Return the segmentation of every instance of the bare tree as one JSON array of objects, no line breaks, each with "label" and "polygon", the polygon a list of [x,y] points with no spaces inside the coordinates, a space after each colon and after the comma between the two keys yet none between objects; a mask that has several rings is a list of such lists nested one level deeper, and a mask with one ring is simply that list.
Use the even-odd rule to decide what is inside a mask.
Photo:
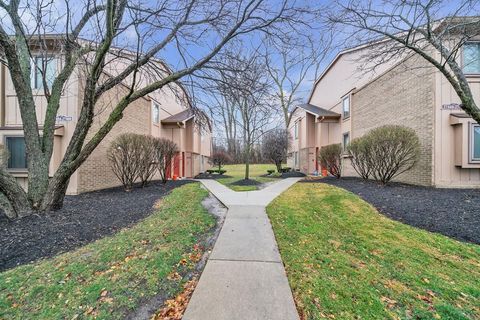
[{"label": "bare tree", "polygon": [[406,1],[382,0],[378,1],[337,1],[336,9],[329,14],[329,21],[347,31],[350,42],[361,39],[363,43],[373,42],[375,46],[370,55],[363,57],[371,61],[375,66],[395,57],[405,57],[410,54],[417,54],[442,73],[454,89],[461,101],[461,108],[480,124],[480,110],[474,101],[472,93],[459,59],[462,47],[469,41],[480,35],[480,18],[477,14],[480,10],[479,1],[463,0],[455,2],[436,0],[424,1],[420,0]]},{"label": "bare tree", "polygon": [[220,171],[224,165],[231,162],[232,160],[231,156],[229,155],[227,151],[223,150],[217,150],[210,157],[212,165],[217,166],[218,166],[218,170]]},{"label": "bare tree", "polygon": [[[1,60],[7,65],[16,92],[22,121],[28,159],[28,191],[24,190],[7,170],[0,169],[0,191],[8,200],[16,216],[27,215],[36,210],[44,211],[60,208],[71,176],[81,165],[122,117],[125,110],[132,102],[158,90],[174,87],[175,83],[206,67],[228,42],[255,31],[280,32],[279,24],[297,19],[299,13],[296,1],[244,0],[214,1],[210,0],[192,0],[139,2],[127,0],[83,1],[82,6],[70,0],[56,1],[38,1],[0,0],[1,25],[0,32]],[[83,89],[77,125],[57,171],[50,178],[48,170],[53,151],[54,131],[62,93],[69,79],[80,73],[80,85]],[[94,132],[90,131],[102,97],[121,84],[125,88],[114,102],[105,122]],[[36,74],[42,85],[46,102],[45,113],[38,118],[32,85],[32,71]],[[52,52],[61,52],[61,69],[52,77],[48,71]],[[175,68],[168,67],[161,59],[176,58],[174,62]],[[175,50],[174,54],[165,54],[169,50]],[[38,125],[43,123],[41,135]],[[39,63],[31,65],[32,58]],[[50,36],[59,33],[63,36]]]},{"label": "bare tree", "polygon": [[168,173],[171,168],[174,158],[178,152],[178,146],[172,141],[164,138],[156,139],[155,146],[156,156],[158,169],[163,183],[166,183],[168,178]]},{"label": "bare tree", "polygon": [[313,80],[317,78],[319,69],[321,64],[329,50],[329,42],[325,41],[328,32],[322,30],[325,39],[313,39],[308,35],[296,35],[295,41],[290,41],[279,44],[272,43],[265,48],[265,54],[264,54],[266,70],[272,80],[275,93],[274,96],[282,112],[284,120],[285,128],[288,128],[292,115],[291,110],[303,99],[302,92],[302,87],[306,85],[309,80]]},{"label": "bare tree", "polygon": [[275,164],[277,169],[277,172],[281,172],[282,167],[282,163],[287,160],[287,155],[288,149],[291,139],[290,135],[287,129],[274,129],[264,134],[262,141],[262,151],[264,158],[265,158]]},{"label": "bare tree", "polygon": [[271,85],[266,75],[265,67],[260,56],[254,51],[245,56],[241,51],[231,52],[226,56],[228,68],[221,71],[221,92],[228,100],[232,102],[238,115],[236,124],[241,132],[243,144],[243,159],[245,163],[245,179],[249,180],[249,166],[252,159],[253,146],[260,141],[262,136],[272,125],[275,120],[274,116],[275,112],[271,102]]},{"label": "bare tree", "polygon": [[318,157],[322,166],[322,167],[326,168],[329,173],[337,178],[340,178],[342,174],[342,157],[343,149],[341,144],[331,144],[322,147],[319,152]]}]

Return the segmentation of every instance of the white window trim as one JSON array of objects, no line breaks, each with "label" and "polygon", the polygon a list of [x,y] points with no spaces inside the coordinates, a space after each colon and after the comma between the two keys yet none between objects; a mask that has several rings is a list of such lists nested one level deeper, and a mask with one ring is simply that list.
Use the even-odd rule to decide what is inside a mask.
[{"label": "white window trim", "polygon": [[297,120],[294,124],[294,139],[297,140],[298,138],[298,122]]},{"label": "white window trim", "polygon": [[[152,105],[152,122],[155,124],[159,124],[160,122],[160,106],[159,104],[154,102]],[[157,117],[159,118],[155,119],[155,109],[158,109]]]},{"label": "white window trim", "polygon": [[461,58],[461,66],[462,72],[464,72],[465,76],[480,76],[480,70],[477,72],[465,72],[464,70],[465,68],[465,57],[464,50],[466,45],[474,43],[480,45],[480,40],[472,40],[464,43],[462,47]]},{"label": "white window trim", "polygon": [[[342,118],[345,120],[350,118],[351,114],[351,98],[350,93],[342,98]],[[345,116],[345,114],[344,103],[347,98],[348,100],[348,116]]]},{"label": "white window trim", "polygon": [[480,127],[480,124],[474,123],[470,125],[469,140],[469,162],[472,163],[480,163],[480,158],[474,158],[474,132],[475,127]]},{"label": "white window trim", "polygon": [[344,132],[342,135],[342,139],[343,151],[346,152],[347,150],[348,145],[345,144],[345,137],[349,136],[348,137],[348,144],[350,144],[350,132]]},{"label": "white window trim", "polygon": [[[40,73],[40,71],[37,67],[36,62],[36,60],[40,58],[41,59],[45,58],[46,59],[51,59],[51,61],[54,65],[54,77],[52,82],[52,86],[56,78],[57,77],[59,68],[58,63],[59,58],[55,55],[49,54],[44,55],[40,54],[34,54],[31,59],[31,86],[33,90],[44,90],[43,86],[43,82],[39,84],[37,84],[37,73]],[[48,88],[51,89],[51,87]],[[43,76],[42,79],[43,81]]]}]

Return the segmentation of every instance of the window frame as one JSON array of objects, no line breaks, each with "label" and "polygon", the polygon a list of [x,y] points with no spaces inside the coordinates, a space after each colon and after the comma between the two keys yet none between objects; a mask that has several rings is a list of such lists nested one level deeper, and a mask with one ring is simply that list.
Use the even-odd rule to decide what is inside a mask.
[{"label": "window frame", "polygon": [[469,139],[469,159],[470,163],[476,163],[474,164],[480,163],[480,157],[476,158],[474,156],[474,149],[475,137],[474,139],[475,133],[475,129],[476,127],[480,128],[480,124],[474,123],[473,122],[470,126]]},{"label": "window frame", "polygon": [[[13,168],[9,167],[8,159],[7,161],[7,165],[6,167],[7,171],[11,172],[22,173],[28,172],[28,156],[25,147],[25,167],[23,168]],[[7,142],[9,138],[23,138],[25,144],[25,139],[24,135],[18,134],[10,134],[4,136],[4,144],[8,153],[10,158],[11,154],[11,153],[9,149],[8,142]]]},{"label": "window frame", "polygon": [[32,67],[31,82],[32,89],[37,90],[44,90],[43,83],[43,81],[37,82],[37,75],[40,75],[41,79],[39,80],[44,80],[42,79],[40,70],[37,67],[37,59],[43,59],[47,60],[46,71],[47,72],[49,62],[53,63],[54,69],[54,76],[50,85],[47,78],[47,85],[49,85],[48,89],[51,90],[52,87],[58,72],[58,60],[57,56],[53,55],[45,55],[39,54],[35,55],[35,53],[32,57]]},{"label": "window frame", "polygon": [[[344,132],[342,135],[342,140],[343,152],[346,152],[347,150],[347,148],[350,143],[350,132],[348,131],[349,132]],[[345,143],[345,138],[347,137],[348,139],[348,144]]]},{"label": "window frame", "polygon": [[[152,122],[155,124],[159,124],[160,122],[160,106],[159,104],[154,102],[152,106]],[[158,111],[156,115],[155,114],[155,109],[159,110]]]},{"label": "window frame", "polygon": [[[349,119],[351,115],[351,100],[350,93],[342,98],[342,116],[344,120]],[[348,113],[346,116],[345,107],[345,100],[347,100],[348,98]]]},{"label": "window frame", "polygon": [[480,69],[476,72],[466,72],[465,69],[466,65],[465,56],[465,47],[470,44],[476,44],[479,50],[479,56],[480,54],[480,40],[471,40],[473,41],[468,41],[464,43],[462,47],[461,61],[461,65],[462,73],[463,71],[466,76],[480,76]]},{"label": "window frame", "polygon": [[297,140],[298,138],[298,122],[300,121],[295,121],[294,126],[294,139]]}]

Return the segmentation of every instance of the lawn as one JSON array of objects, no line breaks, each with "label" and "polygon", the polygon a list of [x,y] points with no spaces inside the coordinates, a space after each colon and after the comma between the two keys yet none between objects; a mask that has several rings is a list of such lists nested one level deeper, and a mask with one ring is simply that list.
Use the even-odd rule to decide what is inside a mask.
[{"label": "lawn", "polygon": [[[218,178],[217,181],[225,185],[235,191],[250,191],[258,189],[258,185],[236,185],[234,184],[244,179],[245,173],[245,164],[237,164],[233,165],[227,165],[223,167],[227,171],[224,178]],[[276,171],[275,165],[271,164],[250,164],[250,179],[258,182],[259,183],[266,183],[279,180],[277,178],[261,177],[263,175],[267,174],[267,170],[271,169]]]},{"label": "lawn", "polygon": [[184,280],[182,276],[193,270],[195,265],[202,253],[202,248],[197,244],[211,232],[216,220],[203,207],[200,202],[209,194],[195,183],[185,185],[174,190],[167,196],[156,204],[155,212],[132,228],[123,230],[110,237],[103,238],[81,248],[49,259],[22,266],[0,273],[0,319],[68,319],[81,318],[116,319],[123,318],[134,309],[153,296],[160,295],[166,298],[173,297],[182,290]]},{"label": "lawn", "polygon": [[456,241],[445,236],[418,229],[389,219],[379,213],[370,205],[355,195],[342,189],[322,183],[298,183],[278,198],[267,208],[298,308],[303,319],[480,319],[480,246]]}]

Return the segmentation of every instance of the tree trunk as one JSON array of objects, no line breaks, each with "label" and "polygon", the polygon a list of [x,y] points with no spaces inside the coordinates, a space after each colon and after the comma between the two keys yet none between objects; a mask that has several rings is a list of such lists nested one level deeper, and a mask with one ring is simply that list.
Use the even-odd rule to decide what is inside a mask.
[{"label": "tree trunk", "polygon": [[6,215],[11,219],[20,218],[25,216],[31,213],[30,203],[27,195],[23,188],[19,185],[15,178],[4,171],[0,170],[0,207],[4,210]]},{"label": "tree trunk", "polygon": [[248,180],[249,178],[249,174],[250,156],[250,148],[251,147],[247,146],[245,152],[245,180]]},{"label": "tree trunk", "polygon": [[282,166],[281,162],[277,162],[276,164],[277,172],[280,173],[282,168]]}]

